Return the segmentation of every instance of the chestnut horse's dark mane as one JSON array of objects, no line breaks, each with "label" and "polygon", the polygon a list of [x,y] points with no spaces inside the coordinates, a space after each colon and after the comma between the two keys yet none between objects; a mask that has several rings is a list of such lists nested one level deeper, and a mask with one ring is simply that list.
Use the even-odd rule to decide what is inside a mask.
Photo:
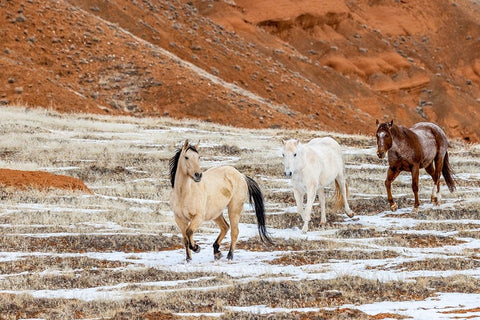
[{"label": "chestnut horse's dark mane", "polygon": [[[169,160],[170,174],[170,180],[172,188],[174,188],[175,177],[179,160],[180,156],[181,153],[183,149],[181,148],[176,151],[176,152],[174,156]],[[193,145],[189,145],[186,151],[191,150],[197,153],[198,153],[197,149]]]}]

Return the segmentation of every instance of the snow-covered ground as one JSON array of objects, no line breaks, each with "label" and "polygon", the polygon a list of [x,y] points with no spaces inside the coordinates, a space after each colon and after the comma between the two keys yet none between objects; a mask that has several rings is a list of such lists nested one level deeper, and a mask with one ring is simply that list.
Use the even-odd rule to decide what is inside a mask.
[{"label": "snow-covered ground", "polygon": [[[327,216],[334,221],[325,228],[314,224],[319,220],[312,220],[309,233],[302,233],[287,178],[283,178],[279,154],[280,138],[292,136],[293,132],[269,130],[258,131],[223,128],[191,122],[182,123],[171,120],[144,120],[124,118],[117,122],[100,118],[66,118],[64,123],[42,112],[26,118],[23,110],[3,109],[11,126],[5,136],[16,136],[17,141],[38,141],[38,145],[20,147],[8,140],[0,141],[0,150],[13,150],[15,157],[1,157],[0,167],[35,169],[82,177],[95,194],[91,195],[55,193],[4,192],[0,206],[0,227],[4,239],[0,256],[0,286],[0,295],[26,295],[34,299],[72,299],[91,302],[120,301],[148,296],[155,301],[156,297],[172,293],[223,292],[245,284],[261,281],[267,283],[299,282],[308,284],[348,277],[383,282],[416,282],[420,279],[463,279],[480,280],[480,170],[475,164],[478,160],[478,148],[473,146],[471,159],[455,157],[459,144],[451,152],[452,164],[457,173],[458,193],[450,194],[442,187],[443,199],[441,206],[434,207],[428,201],[431,185],[427,175],[421,177],[422,206],[419,215],[411,214],[411,193],[408,175],[402,175],[394,186],[394,197],[402,199],[398,212],[388,211],[384,193],[368,190],[382,190],[386,163],[376,159],[370,138],[363,138],[364,147],[345,146],[345,158],[366,159],[365,163],[347,161],[352,207],[357,215],[351,219],[340,213]],[[189,263],[185,263],[185,252],[169,206],[168,160],[185,139],[199,142],[204,168],[221,165],[231,165],[244,169],[260,183],[267,199],[267,211],[272,222],[268,229],[274,241],[291,243],[292,250],[285,250],[285,246],[263,246],[258,244],[258,235],[251,206],[245,205],[245,218],[241,221],[239,242],[245,244],[236,249],[234,260],[214,260],[211,247],[218,234],[217,226],[208,222],[193,236],[203,249]],[[439,290],[425,298],[413,295],[363,303],[340,302],[327,305],[288,307],[282,303],[239,305],[231,301],[222,301],[221,306],[209,311],[165,309],[182,317],[223,317],[227,311],[255,315],[321,312],[325,310],[355,309],[372,316],[381,314],[418,319],[480,319],[480,288],[464,290],[454,284],[449,292]],[[100,281],[86,285],[53,285],[41,279],[87,277],[90,272],[102,274],[133,273],[150,268],[168,274],[186,276],[179,279],[147,279]],[[142,242],[113,248],[98,241],[99,247],[71,239],[113,239],[152,237],[169,243],[164,247],[142,247]],[[51,263],[24,268],[16,266],[24,261],[35,265],[37,259],[98,261],[98,266],[64,266]],[[335,250],[342,251],[342,257],[295,263],[278,262],[292,260],[299,254],[321,253]],[[302,132],[300,139],[326,134]],[[229,154],[220,148],[233,145],[238,148]],[[230,241],[228,234],[221,249],[225,252]],[[360,251],[366,258],[347,258]],[[460,260],[468,266],[449,264],[452,260]],[[32,277],[40,279],[34,285],[26,280]],[[27,128],[42,128],[35,135]],[[367,300],[369,292],[357,292]]]}]

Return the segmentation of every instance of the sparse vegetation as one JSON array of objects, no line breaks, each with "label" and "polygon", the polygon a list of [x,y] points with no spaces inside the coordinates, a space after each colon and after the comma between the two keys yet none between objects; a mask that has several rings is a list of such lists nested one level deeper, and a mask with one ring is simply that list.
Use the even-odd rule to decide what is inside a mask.
[{"label": "sparse vegetation", "polygon": [[[221,319],[265,319],[273,316],[258,314],[246,308],[257,305],[275,309],[275,319],[325,318],[332,319],[373,319],[356,307],[360,305],[384,301],[423,300],[440,292],[479,293],[480,282],[468,273],[480,267],[480,252],[466,244],[478,240],[480,219],[478,147],[469,145],[469,155],[465,156],[462,143],[455,142],[451,151],[452,165],[457,173],[458,193],[453,194],[443,191],[443,204],[436,209],[429,204],[431,185],[428,177],[421,177],[420,195],[422,208],[418,214],[411,214],[408,208],[413,203],[407,174],[393,185],[394,196],[400,206],[400,212],[389,213],[384,188],[385,164],[369,152],[359,151],[371,148],[371,138],[333,134],[349,152],[346,156],[350,203],[357,216],[350,220],[341,212],[329,212],[327,226],[320,226],[317,204],[308,236],[300,233],[301,219],[295,212],[295,204],[287,179],[282,177],[280,137],[297,137],[303,141],[328,134],[323,132],[236,129],[193,121],[178,122],[170,119],[113,118],[88,115],[60,115],[49,111],[2,108],[0,151],[0,167],[24,170],[41,170],[73,176],[84,180],[94,195],[58,190],[17,190],[0,186],[0,316],[5,319],[32,318],[178,319],[193,318],[190,313],[204,314],[219,313]],[[273,235],[275,245],[265,246],[256,237],[241,229],[237,249],[238,255],[232,263],[222,260],[195,261],[185,266],[182,240],[169,208],[168,160],[185,139],[199,141],[203,167],[230,164],[259,181],[265,196],[268,215],[267,224]],[[219,231],[212,222],[204,224],[195,237],[204,251],[211,255],[212,241]],[[255,224],[255,218],[248,206],[240,221],[246,230]],[[327,190],[327,205],[332,207],[333,186]],[[221,249],[226,250],[230,242],[228,234]],[[450,271],[449,277],[438,277],[442,271]],[[402,279],[392,280],[396,273],[402,273]],[[403,318],[397,314],[388,314],[389,318]],[[375,278],[377,273],[388,274],[383,278]]]}]

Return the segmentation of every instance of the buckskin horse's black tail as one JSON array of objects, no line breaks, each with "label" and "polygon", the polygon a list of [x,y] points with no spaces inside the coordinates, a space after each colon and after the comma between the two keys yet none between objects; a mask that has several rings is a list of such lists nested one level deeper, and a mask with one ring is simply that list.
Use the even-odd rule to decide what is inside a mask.
[{"label": "buckskin horse's black tail", "polygon": [[250,204],[254,206],[256,215],[259,234],[262,241],[263,242],[273,243],[270,238],[267,231],[265,221],[265,212],[264,201],[262,193],[258,184],[251,178],[245,175],[245,179],[248,187],[249,199]]},{"label": "buckskin horse's black tail", "polygon": [[448,187],[450,192],[454,192],[456,188],[455,183],[453,176],[453,171],[450,165],[448,156],[448,152],[445,153],[445,154],[442,171],[442,174]]}]

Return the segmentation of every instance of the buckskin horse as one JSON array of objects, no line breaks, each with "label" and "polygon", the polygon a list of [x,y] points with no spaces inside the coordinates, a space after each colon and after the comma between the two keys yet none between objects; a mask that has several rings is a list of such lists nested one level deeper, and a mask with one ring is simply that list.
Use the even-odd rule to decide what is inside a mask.
[{"label": "buckskin horse", "polygon": [[431,201],[437,206],[441,200],[440,187],[440,176],[443,176],[450,192],[454,192],[455,188],[455,183],[452,170],[450,166],[448,154],[447,150],[448,146],[448,141],[444,132],[438,125],[427,122],[421,122],[416,124],[409,129],[403,126],[396,125],[392,122],[380,123],[376,120],[377,128],[376,134],[377,146],[377,156],[382,159],[388,152],[388,160],[389,166],[385,183],[388,201],[393,212],[399,207],[393,199],[391,192],[391,184],[402,171],[411,172],[412,180],[412,188],[414,195],[414,205],[413,212],[418,212],[419,208],[418,188],[419,178],[419,170],[423,167],[432,178],[434,183],[431,196]]},{"label": "buckskin horse", "polygon": [[220,228],[220,233],[213,245],[215,260],[220,259],[222,255],[219,249],[220,244],[230,227],[223,215],[223,211],[227,206],[229,220],[231,227],[231,238],[230,249],[227,256],[229,260],[233,260],[233,255],[239,231],[238,227],[241,213],[247,197],[254,206],[256,215],[259,234],[262,241],[271,242],[267,233],[265,222],[265,213],[263,196],[257,182],[230,166],[223,166],[211,168],[202,173],[199,163],[199,154],[195,145],[189,144],[188,139],[170,160],[170,181],[173,189],[171,194],[170,205],[174,213],[175,220],[182,233],[186,252],[186,262],[191,261],[191,251],[199,252],[200,248],[193,239],[193,234],[201,225],[204,221],[213,220]]}]

